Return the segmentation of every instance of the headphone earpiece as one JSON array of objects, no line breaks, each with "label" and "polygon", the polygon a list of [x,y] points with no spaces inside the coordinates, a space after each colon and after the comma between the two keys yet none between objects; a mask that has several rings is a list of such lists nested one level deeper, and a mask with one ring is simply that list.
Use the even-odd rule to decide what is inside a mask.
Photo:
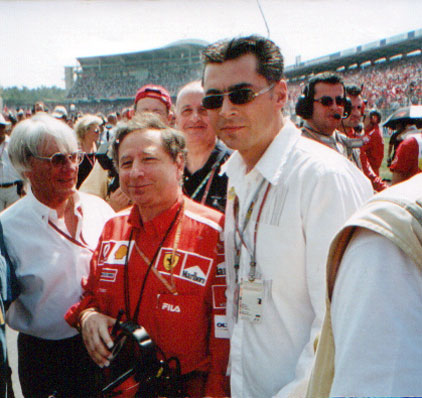
[{"label": "headphone earpiece", "polygon": [[311,118],[312,118],[313,110],[313,98],[310,97],[310,92],[309,85],[307,85],[304,90],[302,95],[300,95],[297,101],[295,109],[296,113],[296,115],[300,116],[302,119],[307,120]]},{"label": "headphone earpiece", "polygon": [[345,119],[349,116],[352,110],[352,103],[350,99],[351,98],[345,97],[345,104],[344,108],[343,117]]}]

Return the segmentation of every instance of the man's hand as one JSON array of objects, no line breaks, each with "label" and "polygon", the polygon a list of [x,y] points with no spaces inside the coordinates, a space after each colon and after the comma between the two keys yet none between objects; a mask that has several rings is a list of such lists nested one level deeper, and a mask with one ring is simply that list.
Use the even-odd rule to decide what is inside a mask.
[{"label": "man's hand", "polygon": [[122,191],[120,187],[110,194],[110,195],[107,201],[108,201],[109,205],[117,212],[121,210],[130,206],[131,202],[127,195]]},{"label": "man's hand", "polygon": [[93,311],[83,315],[80,323],[83,340],[89,354],[95,363],[101,367],[109,366],[111,357],[111,350],[114,344],[109,332],[109,328],[114,326],[116,320],[108,316],[95,311]]}]

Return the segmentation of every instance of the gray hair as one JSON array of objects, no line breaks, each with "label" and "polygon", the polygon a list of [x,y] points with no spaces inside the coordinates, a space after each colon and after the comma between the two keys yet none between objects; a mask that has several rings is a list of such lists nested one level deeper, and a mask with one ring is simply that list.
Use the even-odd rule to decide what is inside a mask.
[{"label": "gray hair", "polygon": [[75,152],[78,148],[75,133],[66,123],[47,114],[43,113],[38,113],[31,118],[23,120],[16,125],[11,134],[8,149],[9,156],[12,163],[15,168],[24,179],[24,173],[30,170],[30,158],[33,156],[39,156],[43,146],[48,139],[54,140],[57,144],[60,151],[67,153]]},{"label": "gray hair", "polygon": [[183,134],[176,129],[170,127],[161,120],[158,115],[151,113],[143,113],[142,115],[136,116],[128,122],[119,122],[113,130],[114,134],[114,139],[112,143],[112,148],[111,152],[114,163],[118,170],[119,146],[126,137],[128,135],[134,131],[139,130],[156,130],[160,131],[162,141],[164,149],[175,162],[180,153],[185,162],[187,152],[185,139]]},{"label": "gray hair", "polygon": [[100,125],[102,124],[102,120],[97,116],[89,114],[87,114],[78,119],[75,125],[75,130],[77,137],[80,141],[84,139],[87,132],[91,125],[95,124]]}]

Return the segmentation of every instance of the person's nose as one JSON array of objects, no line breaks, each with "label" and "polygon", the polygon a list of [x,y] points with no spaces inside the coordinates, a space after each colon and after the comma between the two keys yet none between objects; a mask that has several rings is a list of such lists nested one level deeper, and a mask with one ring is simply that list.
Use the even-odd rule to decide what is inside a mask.
[{"label": "person's nose", "polygon": [[145,174],[145,169],[142,163],[142,162],[135,160],[133,163],[131,171],[131,177],[136,178],[143,177]]},{"label": "person's nose", "polygon": [[226,94],[223,98],[223,102],[221,107],[220,110],[220,115],[226,118],[227,118],[236,113],[236,108],[235,104],[232,103],[229,98]]}]

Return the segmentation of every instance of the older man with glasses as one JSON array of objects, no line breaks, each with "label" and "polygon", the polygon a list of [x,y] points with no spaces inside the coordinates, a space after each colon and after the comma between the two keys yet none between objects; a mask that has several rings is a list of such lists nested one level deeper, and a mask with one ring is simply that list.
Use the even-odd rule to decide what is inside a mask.
[{"label": "older man with glasses", "polygon": [[9,308],[6,319],[10,327],[19,331],[18,341],[19,377],[24,397],[47,397],[54,394],[58,397],[86,397],[95,395],[95,382],[96,366],[90,359],[76,330],[67,325],[63,317],[68,307],[80,298],[82,292],[81,279],[88,274],[90,259],[98,241],[103,225],[115,213],[104,201],[91,195],[76,192],[75,188],[78,174],[78,167],[82,157],[78,149],[75,134],[66,124],[45,114],[38,114],[17,125],[12,133],[9,146],[9,155],[14,166],[21,176],[29,181],[30,188],[26,196],[2,213],[0,220],[3,225],[5,244],[10,257],[15,266],[21,293]]}]

